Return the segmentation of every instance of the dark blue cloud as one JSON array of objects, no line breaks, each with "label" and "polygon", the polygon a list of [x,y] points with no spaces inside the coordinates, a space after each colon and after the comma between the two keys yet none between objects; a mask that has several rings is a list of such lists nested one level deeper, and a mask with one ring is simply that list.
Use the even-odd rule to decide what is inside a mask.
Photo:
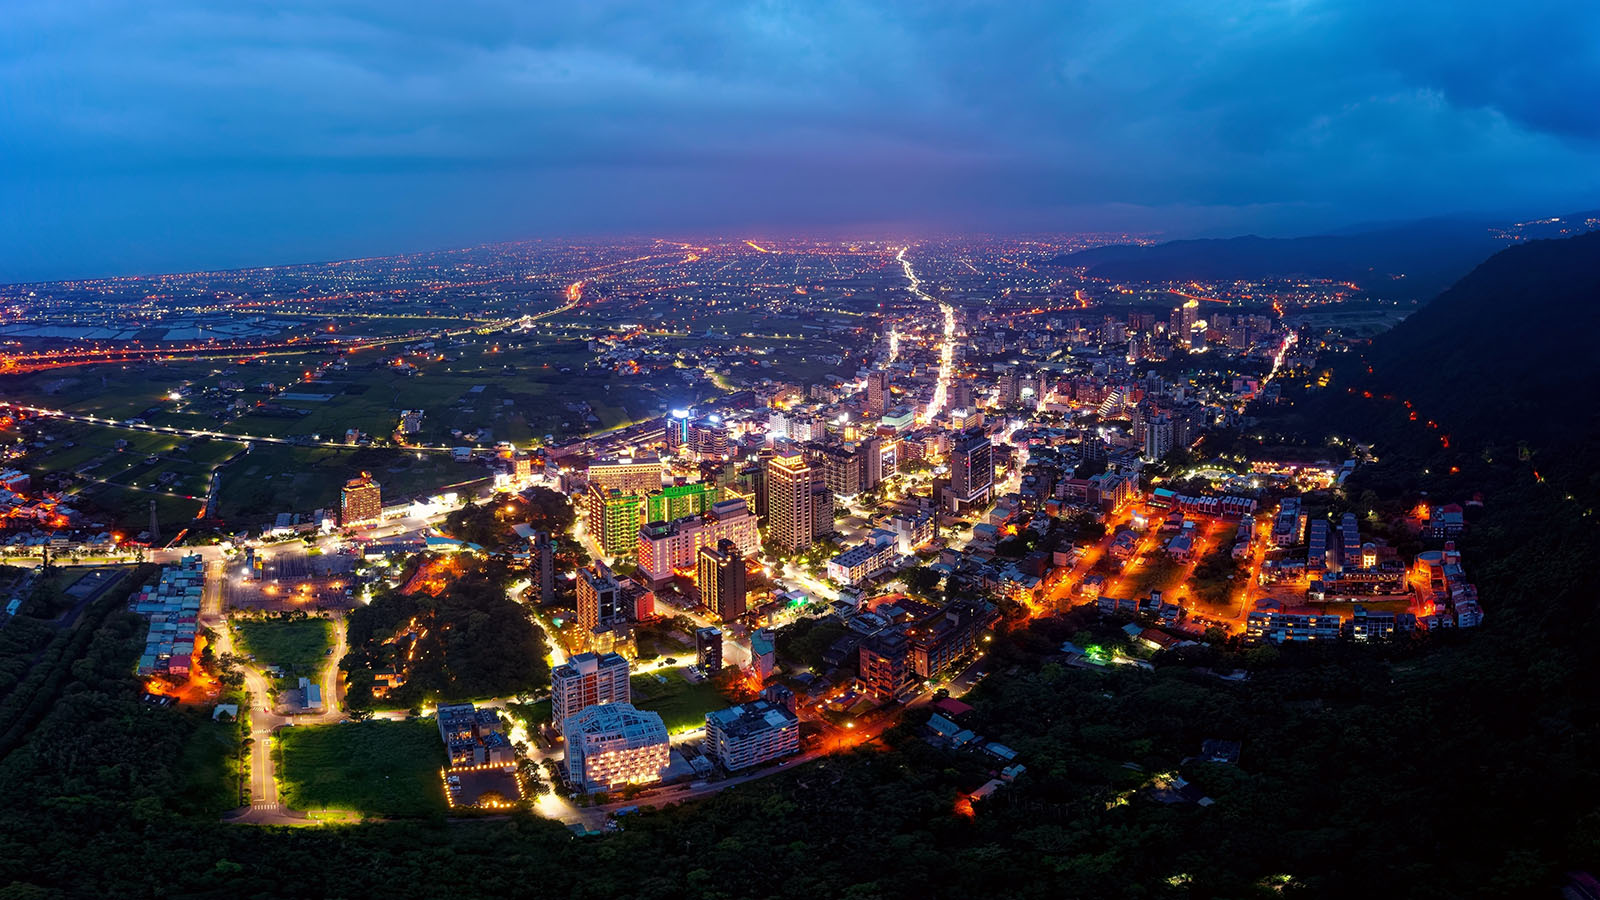
[{"label": "dark blue cloud", "polygon": [[1467,209],[1562,212],[1600,202],[1599,6],[1566,2],[1250,2],[1014,4],[708,3],[643,4],[486,2],[74,3],[8,0],[0,51],[0,279],[324,258],[539,234],[851,228],[1017,230],[1128,227],[1179,232],[1239,229],[1279,231]]}]

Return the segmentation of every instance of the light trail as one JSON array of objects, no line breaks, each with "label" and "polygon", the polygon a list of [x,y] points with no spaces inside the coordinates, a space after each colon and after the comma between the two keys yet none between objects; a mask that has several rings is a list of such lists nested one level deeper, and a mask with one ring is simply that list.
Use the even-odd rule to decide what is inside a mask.
[{"label": "light trail", "polygon": [[953,307],[948,303],[938,300],[921,289],[921,282],[906,255],[907,248],[902,248],[894,259],[899,262],[908,281],[910,292],[921,299],[938,305],[942,312],[944,321],[940,349],[940,363],[933,396],[925,410],[917,418],[925,423],[934,420],[947,403],[949,385],[953,377],[955,316]]}]

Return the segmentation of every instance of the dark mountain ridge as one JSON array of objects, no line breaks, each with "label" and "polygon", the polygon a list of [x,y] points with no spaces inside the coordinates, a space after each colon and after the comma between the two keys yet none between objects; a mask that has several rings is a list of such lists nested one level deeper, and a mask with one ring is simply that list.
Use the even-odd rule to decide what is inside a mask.
[{"label": "dark mountain ridge", "polygon": [[1117,281],[1226,281],[1281,277],[1317,277],[1352,282],[1378,296],[1402,299],[1425,299],[1434,295],[1505,245],[1495,237],[1488,223],[1453,220],[1430,220],[1352,234],[1329,234],[1291,238],[1269,238],[1252,235],[1225,239],[1180,240],[1149,246],[1113,245],[1065,254],[1052,260],[1054,264],[1086,267],[1090,276]]},{"label": "dark mountain ridge", "polygon": [[1540,240],[1514,246],[1496,254],[1392,330],[1378,337],[1365,355],[1378,385],[1409,400],[1463,439],[1471,441],[1520,440],[1546,447],[1590,440],[1598,433],[1594,392],[1600,385],[1600,356],[1594,345],[1600,326],[1600,231],[1560,240]]}]

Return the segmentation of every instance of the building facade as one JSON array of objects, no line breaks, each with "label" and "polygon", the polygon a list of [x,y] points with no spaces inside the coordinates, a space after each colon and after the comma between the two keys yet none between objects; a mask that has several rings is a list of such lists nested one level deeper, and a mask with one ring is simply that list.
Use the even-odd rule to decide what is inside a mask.
[{"label": "building facade", "polygon": [[669,764],[670,746],[668,733],[659,714],[638,710],[628,703],[610,703],[586,708],[568,717],[562,726],[566,747],[566,765],[570,782],[586,792],[611,790],[629,785],[658,783]]},{"label": "building facade", "polygon": [[551,674],[552,722],[560,728],[569,716],[589,707],[612,703],[626,703],[631,701],[628,661],[623,657],[614,653],[599,655],[592,653],[581,653],[573,656],[565,663],[554,668]]}]

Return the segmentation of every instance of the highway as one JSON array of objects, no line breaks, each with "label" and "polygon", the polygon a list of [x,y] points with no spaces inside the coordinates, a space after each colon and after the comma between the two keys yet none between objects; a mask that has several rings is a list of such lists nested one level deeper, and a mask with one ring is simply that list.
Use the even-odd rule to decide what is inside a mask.
[{"label": "highway", "polygon": [[[944,408],[947,402],[949,386],[953,377],[954,363],[954,350],[955,314],[953,306],[926,293],[921,287],[922,282],[915,272],[910,261],[906,256],[907,248],[902,248],[896,256],[909,283],[909,291],[918,298],[937,305],[941,310],[943,321],[939,353],[940,362],[933,396],[925,410],[917,418],[925,423],[934,420]],[[892,346],[898,348],[898,335],[893,335]]]}]

